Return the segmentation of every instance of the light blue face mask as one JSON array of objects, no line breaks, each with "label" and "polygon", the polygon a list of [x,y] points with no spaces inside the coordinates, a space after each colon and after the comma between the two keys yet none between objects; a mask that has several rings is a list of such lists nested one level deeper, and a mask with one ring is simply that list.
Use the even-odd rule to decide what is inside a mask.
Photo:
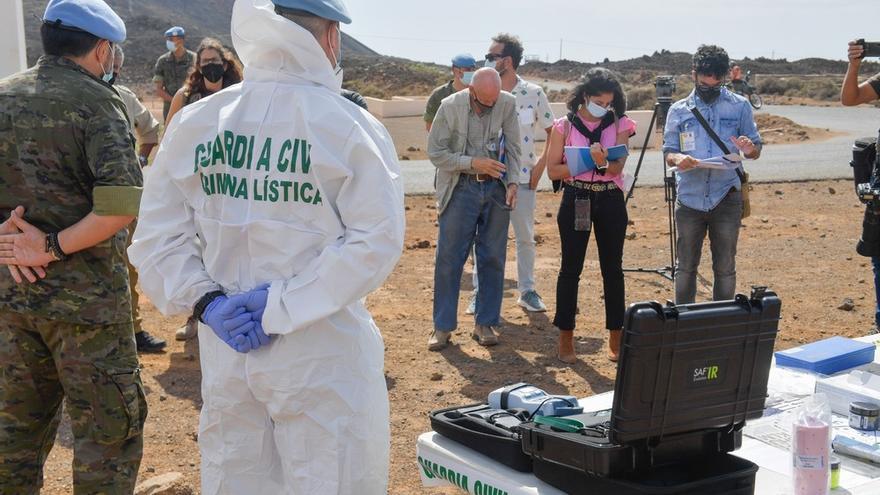
[{"label": "light blue face mask", "polygon": [[603,118],[607,114],[609,110],[589,100],[589,102],[586,109],[593,117],[598,118]]},{"label": "light blue face mask", "polygon": [[461,79],[464,84],[468,86],[470,86],[473,80],[474,75],[474,71],[468,71],[463,73]]},{"label": "light blue face mask", "polygon": [[108,57],[110,62],[110,66],[109,71],[104,67],[103,63],[101,64],[102,74],[102,80],[106,83],[110,84],[110,81],[114,79],[113,68],[114,66],[115,50],[112,44],[108,44],[110,56]]},{"label": "light blue face mask", "polygon": [[173,51],[176,49],[176,45],[173,41],[169,40],[166,40],[166,46],[169,51]]},{"label": "light blue face mask", "polygon": [[486,60],[484,64],[484,67],[495,69],[498,70],[496,69],[497,65],[497,60],[493,60],[493,61]]}]

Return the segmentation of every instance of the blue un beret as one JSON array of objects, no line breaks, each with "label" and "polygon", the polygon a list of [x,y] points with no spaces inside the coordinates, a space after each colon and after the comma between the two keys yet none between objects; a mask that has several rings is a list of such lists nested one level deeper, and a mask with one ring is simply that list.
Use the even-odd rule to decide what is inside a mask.
[{"label": "blue un beret", "polygon": [[164,32],[165,37],[185,37],[185,31],[183,27],[178,26],[174,26]]},{"label": "blue un beret", "polygon": [[452,60],[452,66],[460,68],[466,68],[475,67],[476,63],[475,59],[472,55],[464,53],[455,56]]},{"label": "blue un beret", "polygon": [[279,7],[295,10],[303,11],[322,18],[347,24],[351,24],[351,19],[347,9],[342,0],[272,0],[273,4]]},{"label": "blue un beret", "polygon": [[109,5],[102,0],[50,0],[46,8],[42,22],[63,28],[87,32],[101,39],[105,39],[114,43],[122,43],[126,38],[126,27],[121,18],[113,11]]}]

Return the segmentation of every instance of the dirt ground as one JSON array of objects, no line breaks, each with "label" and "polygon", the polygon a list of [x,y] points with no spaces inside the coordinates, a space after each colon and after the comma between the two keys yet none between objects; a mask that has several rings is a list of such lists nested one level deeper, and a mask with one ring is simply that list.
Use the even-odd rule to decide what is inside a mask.
[{"label": "dirt ground", "polygon": [[[568,367],[555,359],[556,332],[552,322],[560,247],[555,220],[559,196],[541,192],[538,199],[536,232],[539,240],[536,273],[537,287],[551,310],[544,314],[527,314],[516,305],[514,242],[509,243],[501,345],[484,349],[469,338],[472,322],[463,313],[471,285],[469,273],[463,278],[460,305],[460,328],[453,338],[454,345],[439,353],[428,352],[425,345],[431,326],[433,261],[436,236],[434,200],[428,196],[407,197],[407,246],[397,268],[384,285],[367,299],[386,342],[386,371],[391,404],[392,446],[389,493],[445,493],[421,489],[415,458],[415,438],[430,427],[426,414],[432,409],[483,400],[495,387],[518,381],[528,381],[552,393],[567,393],[582,396],[611,390],[616,368],[604,356],[605,338],[599,270],[594,244],[590,245],[579,297],[581,310],[576,329],[579,362]],[[738,287],[741,292],[756,284],[767,285],[779,293],[784,304],[777,349],[783,349],[834,335],[860,336],[872,330],[874,295],[870,263],[853,251],[859,232],[862,209],[855,198],[850,180],[756,185],[751,197],[754,216],[744,221],[738,256]],[[142,356],[143,376],[150,408],[140,480],[171,471],[183,472],[188,483],[199,486],[197,428],[200,403],[198,342],[174,342],[174,330],[183,323],[184,317],[164,317],[143,297],[140,304],[149,330],[170,342],[166,354]],[[667,209],[661,188],[638,189],[628,208],[632,224],[625,250],[625,267],[661,267],[669,264]],[[47,464],[45,494],[70,494],[72,449],[69,428],[63,428]],[[626,278],[628,302],[671,299],[671,283],[658,275],[629,273]],[[711,295],[711,269],[705,248],[699,296],[704,299]],[[851,311],[838,309],[847,297],[855,303]]]}]

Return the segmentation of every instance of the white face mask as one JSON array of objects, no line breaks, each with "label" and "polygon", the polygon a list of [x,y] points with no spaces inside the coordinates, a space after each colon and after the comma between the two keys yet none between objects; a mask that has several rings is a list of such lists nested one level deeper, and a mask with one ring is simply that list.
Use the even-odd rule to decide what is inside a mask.
[{"label": "white face mask", "polygon": [[497,60],[493,60],[493,61],[486,60],[484,64],[484,67],[495,69],[497,70]]},{"label": "white face mask", "polygon": [[596,118],[603,118],[607,114],[609,110],[591,101],[589,101],[586,107],[587,111],[591,115]]},{"label": "white face mask", "polygon": [[166,40],[166,46],[169,51],[173,51],[176,50],[176,45],[173,41],[169,40]]},{"label": "white face mask", "polygon": [[108,44],[109,49],[108,50],[109,54],[108,58],[109,62],[109,69],[105,68],[103,63],[101,63],[102,76],[101,78],[104,82],[109,83],[114,77],[113,71],[114,55],[114,49],[112,44]]},{"label": "white face mask", "polygon": [[337,25],[337,40],[338,52],[332,50],[332,44],[330,44],[331,48],[331,52],[335,59],[333,63],[334,69],[334,74],[337,81],[341,88],[344,75],[343,70],[340,64],[341,62],[341,33]]}]

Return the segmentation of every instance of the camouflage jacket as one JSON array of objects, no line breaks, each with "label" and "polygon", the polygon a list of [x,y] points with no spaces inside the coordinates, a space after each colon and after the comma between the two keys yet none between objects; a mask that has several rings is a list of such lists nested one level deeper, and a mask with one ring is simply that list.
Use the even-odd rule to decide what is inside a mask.
[{"label": "camouflage jacket", "polygon": [[[0,80],[0,219],[6,219],[17,204],[25,207],[25,219],[46,233],[60,231],[76,223],[91,212],[100,215],[136,215],[143,178],[134,150],[134,140],[129,131],[124,104],[114,90],[67,58],[43,56],[33,68]],[[127,232],[124,228],[106,241],[72,255],[69,260],[50,263],[45,279],[33,284],[17,285],[4,267],[0,271],[0,313],[7,310],[81,324],[110,324],[131,321],[131,301],[125,253]]]},{"label": "camouflage jacket", "polygon": [[166,52],[158,58],[154,68],[153,82],[162,82],[166,92],[173,96],[184,84],[187,77],[194,69],[197,56],[195,52],[186,50],[182,59],[178,60],[174,57],[173,52]]}]

